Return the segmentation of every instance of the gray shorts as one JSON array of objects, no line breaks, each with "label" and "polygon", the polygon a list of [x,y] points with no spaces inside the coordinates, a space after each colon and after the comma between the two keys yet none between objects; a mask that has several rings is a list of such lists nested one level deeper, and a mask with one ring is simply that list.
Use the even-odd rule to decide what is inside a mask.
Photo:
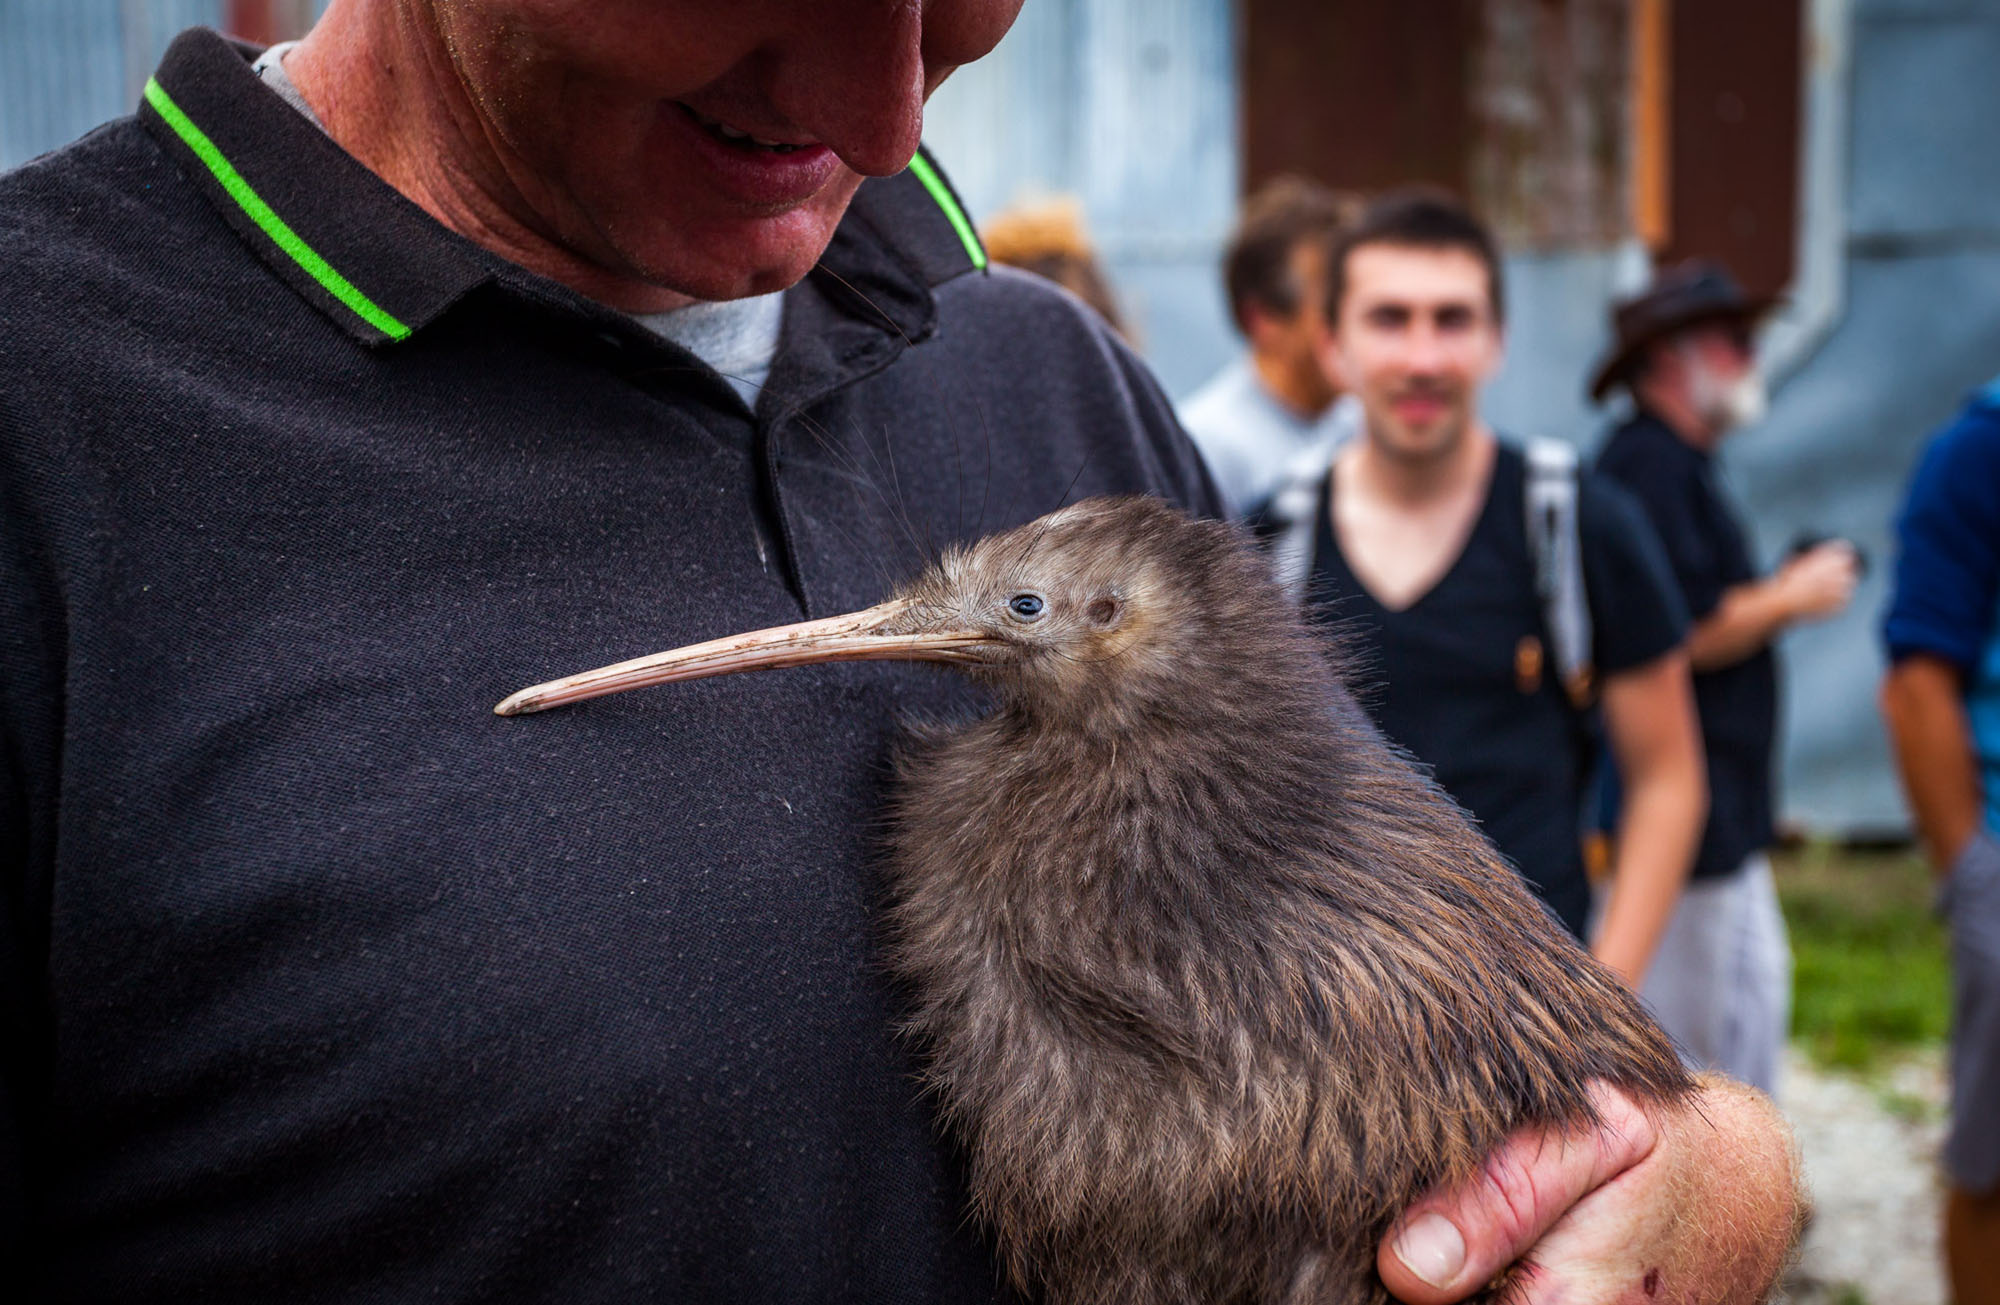
[{"label": "gray shorts", "polygon": [[2000,1187],[2000,845],[1989,832],[1978,833],[1960,854],[1942,888],[1939,900],[1951,930],[1954,992],[1951,1057],[1952,1124],[1943,1156],[1955,1187],[1978,1195]]},{"label": "gray shorts", "polygon": [[1720,1071],[1775,1096],[1779,1065],[1788,1030],[1792,971],[1791,955],[1768,858],[1757,852],[1731,875],[1691,882],[1682,893],[1642,985],[1642,999],[1693,1067]]}]

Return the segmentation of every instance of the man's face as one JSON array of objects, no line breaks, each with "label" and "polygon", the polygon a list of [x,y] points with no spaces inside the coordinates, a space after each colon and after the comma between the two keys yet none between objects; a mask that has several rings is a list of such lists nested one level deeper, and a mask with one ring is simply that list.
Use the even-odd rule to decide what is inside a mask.
[{"label": "man's face", "polygon": [[1313,325],[1323,317],[1324,282],[1325,274],[1323,246],[1316,240],[1304,240],[1293,247],[1289,254],[1287,275],[1297,291],[1297,309],[1291,316],[1275,320],[1276,332],[1282,339],[1281,348],[1288,357],[1296,357],[1310,351],[1314,337]]},{"label": "man's face", "polygon": [[1296,291],[1296,309],[1283,316],[1254,304],[1250,305],[1249,333],[1254,352],[1282,366],[1290,375],[1293,388],[1322,407],[1336,396],[1325,376],[1317,354],[1322,332],[1326,251],[1320,240],[1304,239],[1292,247],[1287,258],[1287,276]]},{"label": "man's face", "polygon": [[918,147],[924,101],[954,67],[987,54],[1010,26],[1022,0],[500,0],[427,0],[449,61],[504,178],[483,180],[519,221],[603,268],[700,298],[721,299],[776,290],[801,278],[822,253],[862,177],[900,172]]},{"label": "man's face", "polygon": [[1454,450],[1475,421],[1479,390],[1498,368],[1502,354],[1502,333],[1492,311],[1488,273],[1480,259],[1468,250],[1367,243],[1347,252],[1345,292],[1324,347],[1328,367],[1362,402],[1369,436],[1379,450],[1400,459],[1424,462]]},{"label": "man's face", "polygon": [[1761,419],[1767,401],[1762,377],[1758,371],[1747,323],[1707,323],[1676,334],[1664,346],[1673,363],[1670,373],[1684,389],[1684,401],[1713,437]]}]

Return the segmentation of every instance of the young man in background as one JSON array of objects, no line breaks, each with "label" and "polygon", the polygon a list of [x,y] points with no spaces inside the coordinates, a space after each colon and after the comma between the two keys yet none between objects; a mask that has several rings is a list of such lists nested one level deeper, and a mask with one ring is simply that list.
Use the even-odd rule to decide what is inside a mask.
[{"label": "young man in background", "polygon": [[1381,199],[1336,242],[1328,264],[1326,364],[1351,386],[1364,411],[1363,436],[1340,447],[1321,488],[1307,596],[1343,632],[1359,663],[1362,702],[1385,733],[1426,765],[1573,931],[1582,935],[1590,903],[1580,841],[1580,815],[1595,751],[1586,699],[1593,699],[1610,752],[1633,778],[1615,892],[1593,951],[1631,984],[1640,982],[1685,874],[1702,815],[1704,790],[1688,680],[1682,609],[1651,534],[1624,495],[1586,475],[1572,482],[1581,568],[1594,632],[1587,671],[1564,684],[1529,539],[1526,456],[1497,437],[1478,412],[1481,389],[1500,367],[1505,288],[1491,235],[1462,207],[1424,191]]},{"label": "young man in background", "polygon": [[1344,402],[1318,355],[1327,248],[1354,211],[1354,205],[1328,189],[1298,177],[1279,177],[1248,198],[1224,259],[1224,279],[1231,314],[1248,350],[1179,406],[1180,419],[1194,440],[1231,509],[1241,515],[1264,499],[1299,455],[1331,446],[1353,430],[1357,410]]}]

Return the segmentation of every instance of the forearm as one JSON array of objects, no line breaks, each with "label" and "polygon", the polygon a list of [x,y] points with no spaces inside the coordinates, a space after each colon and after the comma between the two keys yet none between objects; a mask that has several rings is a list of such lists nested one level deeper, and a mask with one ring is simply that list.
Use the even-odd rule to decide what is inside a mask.
[{"label": "forearm", "polygon": [[1592,952],[1618,974],[1636,988],[1665,928],[1693,860],[1704,825],[1707,802],[1706,777],[1686,655],[1677,649],[1649,664],[1605,679],[1601,704],[1607,740],[1625,790],[1617,837],[1618,850],[1611,896]]},{"label": "forearm", "polygon": [[1766,647],[1796,616],[1782,587],[1771,579],[1743,583],[1729,588],[1713,611],[1691,629],[1687,646],[1692,667],[1697,672],[1714,671],[1740,662]]},{"label": "forearm", "polygon": [[1655,772],[1629,783],[1617,830],[1617,853],[1610,897],[1593,948],[1594,956],[1617,972],[1630,987],[1638,988],[1678,900],[1696,852],[1706,812],[1706,791],[1697,759],[1653,767]]},{"label": "forearm", "polygon": [[1981,824],[1982,795],[1971,733],[1963,702],[1960,670],[1939,658],[1919,655],[1900,659],[1885,676],[1880,701],[1899,772],[1923,848],[1935,869],[1942,875]]}]

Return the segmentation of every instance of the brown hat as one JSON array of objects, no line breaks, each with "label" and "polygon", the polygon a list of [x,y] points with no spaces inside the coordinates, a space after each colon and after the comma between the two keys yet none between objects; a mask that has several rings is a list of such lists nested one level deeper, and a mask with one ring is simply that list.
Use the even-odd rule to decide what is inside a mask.
[{"label": "brown hat", "polygon": [[1601,401],[1613,386],[1625,380],[1644,348],[1659,339],[1693,325],[1715,321],[1756,322],[1779,301],[1772,297],[1749,297],[1721,263],[1691,259],[1659,273],[1646,292],[1615,304],[1613,315],[1614,342],[1595,371],[1588,391],[1593,401]]}]

